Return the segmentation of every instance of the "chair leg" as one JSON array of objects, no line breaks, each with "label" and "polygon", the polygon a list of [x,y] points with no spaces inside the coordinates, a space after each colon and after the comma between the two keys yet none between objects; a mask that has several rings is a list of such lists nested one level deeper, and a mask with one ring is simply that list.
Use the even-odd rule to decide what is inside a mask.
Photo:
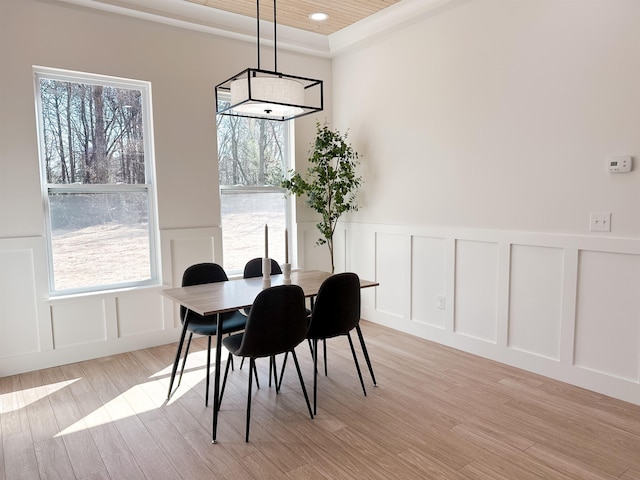
[{"label": "chair leg", "polygon": [[[269,382],[268,384],[270,388],[272,385],[273,367],[273,362],[274,356],[270,356],[269,359]],[[276,387],[277,385],[277,380],[276,382]]]},{"label": "chair leg", "polygon": [[[258,381],[257,370],[254,364],[254,370],[256,381],[257,387],[260,388],[259,385]],[[242,369],[246,357],[242,357],[240,365],[240,367],[238,368]],[[232,365],[232,370],[233,368],[233,363]],[[271,386],[271,383],[268,384]],[[251,369],[250,370],[251,372]],[[271,379],[270,381],[271,382]]]},{"label": "chair leg", "polygon": [[280,390],[282,381],[289,352],[285,352],[285,356],[284,357],[279,381],[277,387],[277,393]]},{"label": "chair leg", "polygon": [[250,375],[251,375],[252,370],[255,376],[256,385],[259,390],[260,387],[258,377],[257,369],[255,361],[251,364],[250,365]]},{"label": "chair leg", "polygon": [[[277,370],[276,357],[271,355],[270,360],[270,371],[272,368],[273,372],[273,378],[275,385],[276,389],[276,393],[279,393],[280,389],[280,384],[278,378]],[[270,374],[270,379],[269,386],[271,386],[271,371]]]},{"label": "chair leg", "polygon": [[314,350],[312,341],[311,339],[307,339],[310,351],[310,353],[313,360],[314,353]]},{"label": "chair leg", "polygon": [[362,349],[369,370],[374,386],[377,386],[377,384],[370,360],[365,342],[359,325],[357,324],[356,329]]},{"label": "chair leg", "polygon": [[[234,365],[233,355],[230,360],[231,364],[231,368],[233,372],[235,370]],[[228,333],[227,336],[231,336],[231,333]],[[244,356],[243,359],[244,361]]]},{"label": "chair leg", "polygon": [[231,352],[230,354],[229,352],[226,366],[222,384],[219,396],[218,407],[219,410],[221,405],[226,384],[229,368],[231,362],[232,356]]},{"label": "chair leg", "polygon": [[[317,345],[317,341],[313,341],[310,339],[308,339],[309,346],[310,350],[310,353],[312,357],[312,360],[314,357],[314,344]],[[316,366],[313,368],[317,368],[317,366]]]},{"label": "chair leg", "polygon": [[205,403],[205,407],[209,406],[208,405],[209,394],[210,386],[210,368],[211,346],[211,336],[208,336],[207,358],[206,375],[206,380]]},{"label": "chair leg", "polygon": [[347,335],[349,342],[354,361],[360,381],[363,391],[363,392],[365,396],[367,395],[363,379],[357,358],[353,343],[351,337],[349,333],[347,333]]},{"label": "chair leg", "polygon": [[310,404],[309,399],[304,382],[299,365],[295,351],[292,348],[291,352],[294,360],[300,383],[305,399],[308,409],[309,414],[311,419],[313,419],[313,415]]},{"label": "chair leg", "polygon": [[317,416],[317,346],[318,340],[313,338],[313,347],[312,351],[313,355],[314,371],[313,397],[314,403],[313,414]]},{"label": "chair leg", "polygon": [[249,441],[250,421],[251,406],[252,386],[252,377],[251,373],[255,368],[255,359],[250,357],[250,370],[248,384],[247,412],[246,413],[246,430],[245,441],[247,442]]},{"label": "chair leg", "polygon": [[327,365],[327,354],[326,343],[326,339],[323,339],[323,358],[324,364],[325,376],[329,375],[328,374]]},{"label": "chair leg", "polygon": [[183,326],[181,335],[176,353],[176,357],[175,357],[171,375],[167,398],[168,401],[171,396],[173,384],[179,363],[180,357],[186,334],[187,330],[186,322]]},{"label": "chair leg", "polygon": [[186,362],[190,347],[190,344],[193,336],[193,332],[190,332],[190,333],[185,350],[185,354],[184,355],[181,369],[176,388],[178,388],[181,383],[183,372],[185,368]]}]

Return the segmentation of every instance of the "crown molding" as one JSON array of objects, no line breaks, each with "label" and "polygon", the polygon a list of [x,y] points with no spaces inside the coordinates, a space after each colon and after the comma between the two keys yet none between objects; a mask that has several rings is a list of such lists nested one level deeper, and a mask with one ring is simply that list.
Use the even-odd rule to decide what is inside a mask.
[{"label": "crown molding", "polygon": [[[256,25],[255,18],[245,16],[208,7],[183,0],[54,0],[54,1],[72,4],[173,26],[254,43],[256,42]],[[321,57],[330,57],[329,44],[327,36],[278,24],[278,48]],[[266,45],[273,44],[272,32],[261,32],[261,40]]]},{"label": "crown molding", "polygon": [[[398,28],[426,15],[433,14],[447,8],[474,0],[403,0],[386,8],[328,36],[278,24],[278,48],[321,57],[329,58],[389,31]],[[256,42],[255,19],[182,0],[51,0],[101,10],[210,34],[232,38],[253,43]],[[266,44],[273,44],[272,33],[261,34],[261,40]]]},{"label": "crown molding", "polygon": [[367,41],[428,16],[437,14],[473,0],[403,0],[336,32],[328,36],[330,56],[334,56]]}]

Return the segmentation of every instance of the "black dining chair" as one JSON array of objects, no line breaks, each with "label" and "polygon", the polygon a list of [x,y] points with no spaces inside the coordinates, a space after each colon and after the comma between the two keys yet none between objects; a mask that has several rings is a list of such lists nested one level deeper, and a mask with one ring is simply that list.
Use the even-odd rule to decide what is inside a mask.
[{"label": "black dining chair", "polygon": [[[193,334],[208,336],[206,382],[205,406],[208,406],[210,375],[211,337],[218,334],[216,316],[202,316],[181,305],[180,310],[180,316],[183,327],[175,358],[169,385],[168,400],[171,396],[172,389],[184,342],[188,330],[189,336],[187,343],[176,389],[179,387],[185,366]],[[213,263],[200,263],[188,267],[183,274],[182,287],[211,283],[221,282],[229,280],[226,273],[220,265]],[[238,311],[231,312],[222,313],[222,326],[220,334],[228,334],[244,330],[247,318]]]},{"label": "black dining chair", "polygon": [[[339,336],[347,336],[364,395],[367,395],[359,364],[357,358],[350,332],[355,328],[358,335],[364,356],[374,385],[377,385],[369,356],[359,323],[361,311],[360,281],[358,275],[348,272],[333,275],[325,280],[320,287],[315,302],[310,318],[307,338],[311,340],[314,369],[314,414],[316,414],[317,396],[317,378],[318,340],[324,340]],[[324,354],[325,375],[327,371],[326,358],[326,344]]]},{"label": "black dining chair", "polygon": [[[254,258],[248,261],[245,265],[243,273],[243,278],[252,278],[259,277],[263,276],[262,269],[262,258],[258,257],[259,258]],[[274,275],[278,274],[282,274],[281,267],[275,259],[271,259],[271,274]]]},{"label": "black dining chair", "polygon": [[[254,278],[263,276],[262,267],[262,257],[258,257],[250,260],[246,263],[243,272],[243,278]],[[279,387],[277,377],[275,357],[271,357],[269,361],[269,386],[271,386],[271,380],[273,376],[277,388]],[[271,275],[278,275],[283,273],[280,266],[276,260],[272,258],[271,261]],[[251,307],[241,310],[241,312],[248,316]],[[242,368],[245,359],[243,358],[239,367]],[[256,375],[256,382],[257,380],[257,373]]]},{"label": "black dining chair", "polygon": [[[295,363],[300,383],[310,416],[313,420],[313,415],[304,382],[295,351],[295,347],[305,340],[307,331],[307,321],[304,292],[301,287],[294,285],[279,285],[262,290],[254,300],[243,332],[231,335],[223,339],[223,343],[229,352],[229,359],[233,355],[250,358],[246,420],[246,429],[245,442],[249,441],[252,387],[253,376],[251,372],[255,369],[255,358],[271,357],[285,352],[290,353]],[[221,391],[224,392],[229,366],[229,361],[226,367]]]}]

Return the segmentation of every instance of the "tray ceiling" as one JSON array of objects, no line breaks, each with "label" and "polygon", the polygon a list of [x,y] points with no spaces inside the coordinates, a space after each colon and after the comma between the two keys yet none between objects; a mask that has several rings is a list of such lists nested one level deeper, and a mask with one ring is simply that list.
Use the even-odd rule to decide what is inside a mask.
[{"label": "tray ceiling", "polygon": [[[278,48],[314,55],[330,57],[363,41],[421,18],[474,0],[277,0]],[[254,42],[256,37],[256,0],[42,0],[47,1],[69,3],[204,32]],[[273,0],[260,0],[261,32],[260,38],[268,42],[273,38]],[[323,22],[314,22],[308,18],[310,13],[323,12],[329,15],[329,19]]]},{"label": "tray ceiling", "polygon": [[[363,19],[396,3],[401,0],[279,0],[276,5],[277,9],[277,25],[284,25],[325,35],[331,34]],[[184,0],[189,2],[254,18],[256,17],[256,0]],[[260,0],[260,18],[272,22],[273,18],[273,0]],[[321,22],[310,20],[309,14],[320,12],[330,15],[328,19]]]}]

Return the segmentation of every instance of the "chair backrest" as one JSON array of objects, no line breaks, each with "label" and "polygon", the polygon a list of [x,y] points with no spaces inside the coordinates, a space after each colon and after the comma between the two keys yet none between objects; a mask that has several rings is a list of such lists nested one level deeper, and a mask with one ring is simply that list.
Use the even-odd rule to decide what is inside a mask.
[{"label": "chair backrest", "polygon": [[[243,274],[243,278],[251,278],[264,276],[262,274],[262,258],[258,257],[250,260],[246,263]],[[271,274],[282,274],[282,271],[277,261],[271,258]]]},{"label": "chair backrest", "polygon": [[[229,280],[226,273],[220,265],[213,263],[199,263],[188,267],[183,274],[182,281],[182,285],[183,287],[203,284],[220,282]],[[182,321],[184,321],[186,310],[185,306],[181,306],[180,311],[180,317]]]},{"label": "chair backrest", "polygon": [[307,327],[305,301],[304,293],[301,287],[294,285],[281,285],[268,288],[260,292],[253,302],[246,324],[241,345],[235,355],[257,358],[275,355],[291,350],[306,338]]},{"label": "chair backrest", "polygon": [[308,333],[308,338],[328,338],[346,334],[358,325],[360,319],[361,309],[360,281],[358,275],[348,272],[333,275],[325,280],[320,287],[315,301]]}]

